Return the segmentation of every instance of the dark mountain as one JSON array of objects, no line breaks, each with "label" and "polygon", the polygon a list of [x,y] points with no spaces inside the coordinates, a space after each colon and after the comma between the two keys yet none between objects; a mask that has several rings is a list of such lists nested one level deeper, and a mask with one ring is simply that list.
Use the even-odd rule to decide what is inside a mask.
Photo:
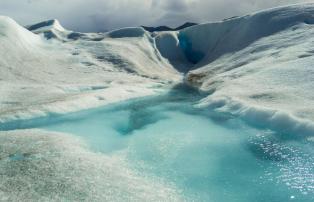
[{"label": "dark mountain", "polygon": [[187,22],[182,25],[174,29],[175,31],[187,28],[188,27],[194,26],[199,24],[195,23]]},{"label": "dark mountain", "polygon": [[190,27],[198,24],[196,23],[187,22],[182,25],[176,28],[171,28],[167,26],[163,26],[153,27],[142,26],[146,31],[153,32],[168,31],[175,31],[183,29],[189,27]]}]

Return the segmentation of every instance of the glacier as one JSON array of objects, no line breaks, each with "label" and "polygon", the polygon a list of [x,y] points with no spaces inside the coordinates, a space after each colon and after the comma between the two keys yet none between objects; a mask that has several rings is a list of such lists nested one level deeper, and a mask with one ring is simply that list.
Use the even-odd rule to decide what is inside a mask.
[{"label": "glacier", "polygon": [[[181,86],[188,89],[188,98],[193,97],[193,113],[207,115],[213,119],[212,114],[219,114],[219,120],[223,117],[238,120],[239,124],[262,133],[249,146],[252,152],[259,156],[260,151],[270,150],[281,154],[292,150],[304,157],[287,158],[275,156],[273,161],[283,158],[288,161],[288,166],[276,163],[285,174],[284,180],[288,187],[295,187],[309,197],[298,201],[309,201],[313,195],[311,187],[313,165],[306,164],[305,158],[312,159],[310,149],[314,140],[314,105],[313,101],[314,75],[313,65],[314,55],[314,3],[306,3],[270,9],[221,21],[196,25],[179,30],[147,32],[143,27],[130,27],[103,33],[80,33],[65,29],[57,19],[23,27],[7,16],[0,16],[0,165],[4,173],[0,185],[0,199],[17,201],[25,197],[35,196],[36,200],[65,200],[67,196],[72,195],[67,200],[80,200],[95,196],[94,200],[139,201],[184,201],[183,193],[176,189],[176,184],[165,182],[163,178],[152,180],[131,169],[120,155],[116,156],[94,152],[79,138],[62,131],[48,131],[36,123],[85,110],[97,110],[101,107],[148,97],[159,98]],[[15,194],[19,188],[2,191],[2,187],[8,187],[9,178],[4,177],[17,175],[25,184],[29,178],[11,172],[8,161],[14,161],[15,170],[22,170],[32,166],[34,173],[54,172],[49,181],[56,183],[63,179],[68,186],[63,195],[59,195],[61,188],[50,193],[42,188],[43,197],[38,192]],[[153,123],[159,124],[163,117],[154,117],[156,111],[152,110],[143,115]],[[33,152],[38,153],[40,157],[31,160],[29,165],[22,164]],[[95,190],[82,190],[74,184],[81,181],[86,184],[81,187],[95,186]],[[307,176],[307,184],[297,183],[288,177],[302,179],[301,173]],[[170,117],[179,118],[185,115],[168,113]],[[66,179],[57,173],[63,172],[70,176]],[[74,192],[83,192],[82,196],[72,196]],[[120,132],[128,134],[129,129],[122,128]],[[228,129],[216,132],[224,134]],[[210,127],[200,125],[209,131]],[[161,128],[168,125],[162,122]],[[193,94],[196,90],[201,96]],[[187,110],[185,104],[181,111]],[[152,133],[148,127],[146,133]],[[75,170],[75,177],[70,170]],[[295,194],[290,196],[293,201]]]}]

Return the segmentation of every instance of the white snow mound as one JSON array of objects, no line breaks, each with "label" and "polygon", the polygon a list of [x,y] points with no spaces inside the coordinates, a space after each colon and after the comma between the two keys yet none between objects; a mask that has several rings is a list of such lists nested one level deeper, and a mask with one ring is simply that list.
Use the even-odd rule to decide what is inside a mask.
[{"label": "white snow mound", "polygon": [[0,39],[2,44],[7,43],[11,43],[15,45],[22,45],[26,48],[28,46],[32,46],[32,45],[37,43],[40,41],[38,36],[37,36],[31,32],[17,24],[15,21],[8,17],[4,16],[0,16]]}]

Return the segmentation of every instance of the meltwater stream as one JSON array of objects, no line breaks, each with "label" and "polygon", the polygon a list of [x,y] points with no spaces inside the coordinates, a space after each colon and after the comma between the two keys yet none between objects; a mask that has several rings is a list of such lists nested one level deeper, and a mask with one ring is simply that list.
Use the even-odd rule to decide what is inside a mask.
[{"label": "meltwater stream", "polygon": [[[6,129],[27,128],[40,128],[45,130],[69,133],[81,137],[89,146],[92,151],[122,159],[133,170],[147,178],[160,179],[175,186],[182,197],[187,201],[239,201],[244,202],[259,201],[263,202],[282,201],[314,201],[314,154],[312,150],[312,143],[302,139],[286,139],[270,130],[250,127],[237,118],[226,114],[215,113],[205,109],[198,109],[193,106],[202,96],[187,87],[178,87],[166,95],[128,101],[100,108],[62,116],[52,117],[45,120],[35,120],[27,122],[8,124]],[[11,156],[16,159],[20,156]]]}]

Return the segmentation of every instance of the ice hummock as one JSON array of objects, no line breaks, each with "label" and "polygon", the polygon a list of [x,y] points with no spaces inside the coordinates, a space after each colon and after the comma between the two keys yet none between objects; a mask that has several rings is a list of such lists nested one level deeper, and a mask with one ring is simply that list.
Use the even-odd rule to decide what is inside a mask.
[{"label": "ice hummock", "polygon": [[186,29],[180,33],[190,45],[188,50],[185,50],[187,57],[193,58],[195,54],[201,53],[199,60],[192,71],[187,74],[186,81],[192,85],[212,94],[199,105],[213,107],[218,111],[229,113],[239,116],[256,126],[266,126],[287,135],[309,137],[314,134],[314,113],[313,97],[314,77],[312,64],[314,57],[314,52],[312,47],[314,27],[314,4],[301,4],[292,6],[276,8],[221,22],[205,24]]}]

